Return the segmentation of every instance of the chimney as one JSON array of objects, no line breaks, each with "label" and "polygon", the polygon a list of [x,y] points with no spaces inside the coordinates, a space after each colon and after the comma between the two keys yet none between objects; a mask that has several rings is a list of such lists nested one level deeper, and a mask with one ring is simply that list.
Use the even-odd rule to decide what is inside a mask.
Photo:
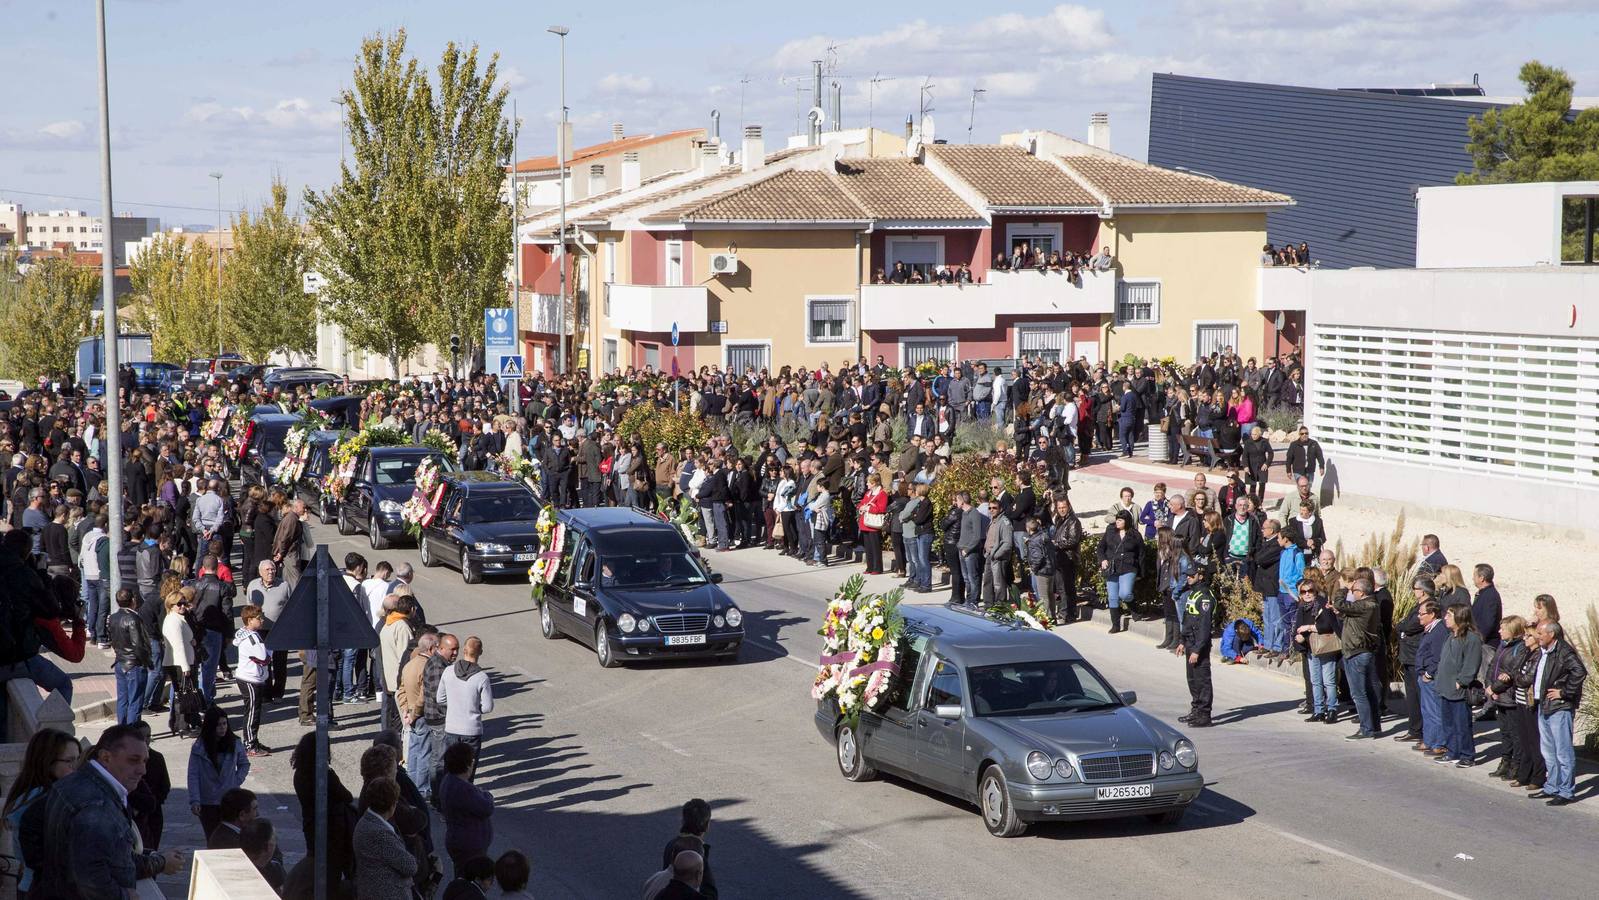
[{"label": "chimney", "polygon": [[742,171],[749,173],[763,166],[765,162],[765,153],[762,127],[758,125],[745,126],[741,154]]},{"label": "chimney", "polygon": [[710,139],[713,144],[721,144],[720,131],[720,111],[714,108],[711,112],[711,126]]},{"label": "chimney", "polygon": [[914,116],[907,115],[904,128],[904,137],[908,140],[913,136],[914,130]]},{"label": "chimney", "polygon": [[637,151],[625,151],[622,158],[621,169],[621,188],[625,191],[637,189],[640,185],[641,181],[639,158]]},{"label": "chimney", "polygon": [[1088,130],[1088,143],[1092,146],[1107,151],[1111,149],[1109,116],[1107,112],[1095,112],[1091,114]]},{"label": "chimney", "polygon": [[[822,111],[823,97],[823,87],[822,83],[823,75],[823,60],[813,60],[813,110]],[[820,135],[823,127],[821,122],[812,117],[809,123],[809,146],[817,146],[820,142]]]},{"label": "chimney", "polygon": [[699,171],[702,176],[716,175],[721,165],[719,145],[709,143],[702,146],[700,150],[701,155]]},{"label": "chimney", "polygon": [[612,137],[613,141],[620,141],[624,139],[625,135],[624,127],[622,123],[614,123],[612,126]]},{"label": "chimney", "polygon": [[842,86],[836,81],[831,84],[831,111],[830,115],[831,131],[838,132],[843,130],[842,117]]},{"label": "chimney", "polygon": [[606,170],[604,164],[592,164],[589,169],[588,190],[587,196],[591,197],[606,193],[608,189]]}]

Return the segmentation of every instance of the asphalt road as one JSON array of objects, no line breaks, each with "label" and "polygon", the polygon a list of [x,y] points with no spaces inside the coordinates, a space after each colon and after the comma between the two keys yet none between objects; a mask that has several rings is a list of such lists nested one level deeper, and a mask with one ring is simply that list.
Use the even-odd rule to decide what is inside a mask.
[{"label": "asphalt road", "polygon": [[[1599,805],[1592,780],[1578,788],[1590,801],[1562,809],[1547,808],[1485,774],[1433,765],[1394,741],[1345,743],[1351,727],[1307,726],[1295,712],[1298,684],[1247,668],[1215,667],[1217,728],[1193,733],[1208,788],[1180,827],[1162,828],[1143,820],[1035,826],[1020,840],[991,839],[973,809],[894,779],[852,785],[838,774],[830,746],[815,732],[809,693],[825,596],[854,568],[809,569],[762,550],[710,556],[745,615],[748,642],[737,664],[660,663],[606,670],[577,642],[543,640],[525,582],[465,586],[451,569],[420,569],[414,549],[371,552],[361,536],[341,538],[331,526],[314,529],[339,561],[347,551],[418,566],[417,591],[432,621],[454,634],[482,636],[497,698],[478,777],[495,795],[495,852],[516,846],[535,861],[534,893],[541,898],[634,897],[677,828],[677,808],[688,797],[704,797],[713,804],[712,864],[724,898],[1038,897],[1067,895],[1223,897],[1591,897],[1592,880],[1580,862],[1599,840]],[[1141,708],[1170,722],[1189,708],[1181,663],[1138,634],[1108,635],[1102,622],[1069,626],[1061,632],[1121,690],[1137,690]],[[286,752],[301,731],[287,702],[269,713],[265,739],[279,753],[258,763],[246,785],[264,794],[261,809],[278,823],[291,862],[302,850]],[[350,786],[358,782],[356,759],[376,725],[375,706],[335,708],[346,727],[334,733],[335,767]],[[199,841],[181,786],[188,745],[159,739],[178,786],[168,806],[168,846]],[[237,709],[231,686],[223,698]]]}]

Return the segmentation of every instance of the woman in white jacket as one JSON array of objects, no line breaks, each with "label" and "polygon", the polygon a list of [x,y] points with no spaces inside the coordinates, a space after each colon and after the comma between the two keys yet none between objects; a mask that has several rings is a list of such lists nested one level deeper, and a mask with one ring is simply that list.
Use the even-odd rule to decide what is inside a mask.
[{"label": "woman in white jacket", "polygon": [[190,680],[195,668],[194,632],[187,617],[193,606],[194,592],[192,588],[184,587],[169,593],[164,600],[165,612],[161,630],[164,651],[163,660],[171,684],[169,700],[169,729],[176,737],[191,738],[193,733],[180,709],[180,696],[193,689]]}]

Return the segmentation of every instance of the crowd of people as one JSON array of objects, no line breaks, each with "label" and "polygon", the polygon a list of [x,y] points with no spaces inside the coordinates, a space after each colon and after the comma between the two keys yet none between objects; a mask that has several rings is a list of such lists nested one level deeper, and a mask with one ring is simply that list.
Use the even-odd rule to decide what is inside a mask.
[{"label": "crowd of people", "polygon": [[[1080,284],[1082,272],[1095,273],[1109,271],[1115,266],[1115,259],[1106,246],[1095,252],[1033,249],[1027,241],[1021,241],[1009,253],[997,251],[990,266],[990,271],[1035,271],[1042,274],[1053,273],[1066,275],[1071,282]],[[974,274],[970,262],[935,264],[897,262],[888,268],[878,267],[873,274],[872,284],[969,284],[980,280]]]},{"label": "crowd of people", "polygon": [[[1507,754],[1498,772],[1558,804],[1571,798],[1571,720],[1585,675],[1547,597],[1527,619],[1501,616],[1491,566],[1477,565],[1474,600],[1432,542],[1415,583],[1417,614],[1395,623],[1382,571],[1346,568],[1330,551],[1313,484],[1326,464],[1320,447],[1301,426],[1281,461],[1296,490],[1270,515],[1264,490],[1277,459],[1261,425],[1266,411],[1297,401],[1304,370],[1293,354],[1259,364],[1225,351],[1184,367],[1033,359],[998,371],[981,362],[892,369],[881,358],[756,372],[707,367],[675,377],[633,369],[598,381],[583,373],[503,385],[493,378],[412,380],[366,393],[358,420],[446,438],[467,469],[513,454],[536,462],[543,499],[561,506],[626,505],[660,512],[715,552],[761,547],[816,567],[858,561],[869,574],[895,573],[913,593],[948,588],[950,602],[984,607],[1033,599],[1056,625],[1075,622],[1083,599],[1106,603],[1112,632],[1125,631],[1133,601],[1151,584],[1167,629],[1160,648],[1185,656],[1195,700],[1189,724],[1210,725],[1209,668],[1217,578],[1246,580],[1264,598],[1261,623],[1220,623],[1225,662],[1301,660],[1310,720],[1335,723],[1352,705],[1361,740],[1379,734],[1391,674],[1403,674],[1410,717],[1404,735],[1430,756],[1462,766],[1476,761],[1471,710],[1500,719]],[[208,417],[257,399],[301,409],[311,389],[271,391],[258,380],[157,394],[120,379],[123,497],[108,496],[104,400],[68,390],[37,390],[11,402],[0,424],[6,531],[0,539],[0,602],[11,628],[0,630],[0,672],[71,696],[71,680],[47,656],[80,662],[88,645],[110,651],[118,725],[80,760],[42,737],[27,789],[12,792],[6,813],[45,838],[23,857],[50,897],[77,861],[57,846],[63,828],[118,829],[110,817],[76,819],[76,810],[123,804],[137,827],[128,855],[94,863],[118,883],[172,869],[183,854],[161,852],[162,806],[171,787],[144,714],[166,714],[166,732],[191,742],[187,796],[207,838],[237,841],[285,896],[296,896],[267,824],[246,800],[250,764],[272,754],[261,737],[262,712],[287,698],[288,653],[266,649],[313,549],[304,503],[277,484],[236,489],[227,431]],[[335,705],[380,703],[381,733],[362,761],[362,790],[339,789],[331,863],[350,884],[433,886],[442,878],[425,822],[430,805],[444,816],[449,873],[460,880],[525,885],[526,860],[487,859],[493,796],[472,784],[493,695],[479,637],[458,638],[429,625],[408,566],[351,553],[343,559],[345,582],[370,615],[378,649],[336,653],[325,688]],[[1184,491],[1157,484],[1146,500],[1128,486],[1100,522],[1085,521],[1072,504],[1070,474],[1097,453],[1131,455],[1140,441],[1167,440],[1173,459],[1184,459],[1192,436],[1207,442],[1223,471],[1214,490],[1205,471]],[[705,443],[678,449],[622,434],[622,418],[636,405],[685,409],[711,426]],[[935,510],[934,495],[957,463],[957,428],[970,422],[989,430],[976,450],[992,479],[950,491],[947,511]],[[707,852],[685,846],[665,858],[668,890],[697,866],[709,884]],[[318,660],[301,653],[298,722],[313,727]],[[307,838],[313,833],[306,741],[292,758]],[[119,502],[125,530],[120,555],[111,555],[109,508]],[[738,429],[759,435],[754,447],[735,442]],[[1393,646],[1403,673],[1386,671]],[[125,587],[108,597],[113,570]]]},{"label": "crowd of people", "polygon": [[1285,242],[1280,248],[1268,243],[1263,246],[1261,254],[1261,265],[1270,267],[1283,266],[1302,267],[1312,265],[1308,243],[1302,241],[1296,246],[1291,242]]}]

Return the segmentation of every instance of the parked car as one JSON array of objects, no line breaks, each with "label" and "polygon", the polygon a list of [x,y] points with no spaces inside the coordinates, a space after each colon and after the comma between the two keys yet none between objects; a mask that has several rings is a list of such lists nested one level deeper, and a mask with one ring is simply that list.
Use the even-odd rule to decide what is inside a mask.
[{"label": "parked car", "polygon": [[285,455],[285,440],[291,428],[302,421],[299,415],[263,411],[258,407],[252,414],[246,426],[248,430],[244,453],[238,464],[239,478],[244,485],[268,485],[272,482],[274,471]]},{"label": "parked car", "polygon": [[992,621],[978,614],[946,607],[901,605],[905,626],[905,655],[888,704],[878,711],[862,710],[854,723],[842,718],[833,697],[819,701],[814,723],[835,748],[839,770],[849,781],[865,781],[885,771],[977,806],[988,832],[1001,838],[1022,835],[1030,823],[1145,815],[1162,824],[1176,824],[1204,788],[1194,745],[1175,729],[1135,708],[1134,692],[1119,693],[1068,643],[1057,635]]},{"label": "parked car", "polygon": [[311,367],[282,367],[267,373],[263,378],[263,385],[267,388],[291,388],[303,385],[329,384],[341,381],[341,377],[322,369]]},{"label": "parked car", "polygon": [[312,400],[310,406],[328,415],[334,428],[348,428],[354,431],[360,427],[360,408],[365,396],[350,395]]},{"label": "parked car", "polygon": [[555,580],[547,585],[538,604],[541,632],[547,640],[564,634],[592,647],[601,666],[614,667],[628,661],[657,658],[711,657],[723,660],[736,659],[744,637],[743,614],[719,586],[720,574],[711,572],[694,549],[671,524],[630,508],[563,509],[556,517],[565,527],[565,538]]},{"label": "parked car", "polygon": [[445,475],[437,514],[417,539],[422,566],[448,565],[457,568],[468,585],[481,582],[485,575],[514,573],[524,575],[537,554],[539,545],[535,525],[541,506],[525,482],[508,481],[494,472],[466,471]]},{"label": "parked car", "polygon": [[319,430],[309,433],[306,464],[294,486],[294,495],[306,503],[308,510],[315,512],[322,524],[332,524],[337,519],[337,502],[323,490],[322,479],[329,471],[332,451],[344,432],[328,430]]},{"label": "parked car", "polygon": [[226,353],[214,358],[199,358],[190,360],[183,378],[183,385],[191,388],[217,384],[228,379],[231,371],[248,364],[245,360],[236,354]]},{"label": "parked car", "polygon": [[435,459],[443,473],[454,472],[458,467],[446,455],[425,447],[406,445],[368,448],[357,457],[355,473],[342,498],[338,502],[336,512],[339,534],[350,535],[359,530],[366,530],[372,550],[383,550],[406,536],[401,513],[404,503],[412,496],[416,469],[424,459]]}]

